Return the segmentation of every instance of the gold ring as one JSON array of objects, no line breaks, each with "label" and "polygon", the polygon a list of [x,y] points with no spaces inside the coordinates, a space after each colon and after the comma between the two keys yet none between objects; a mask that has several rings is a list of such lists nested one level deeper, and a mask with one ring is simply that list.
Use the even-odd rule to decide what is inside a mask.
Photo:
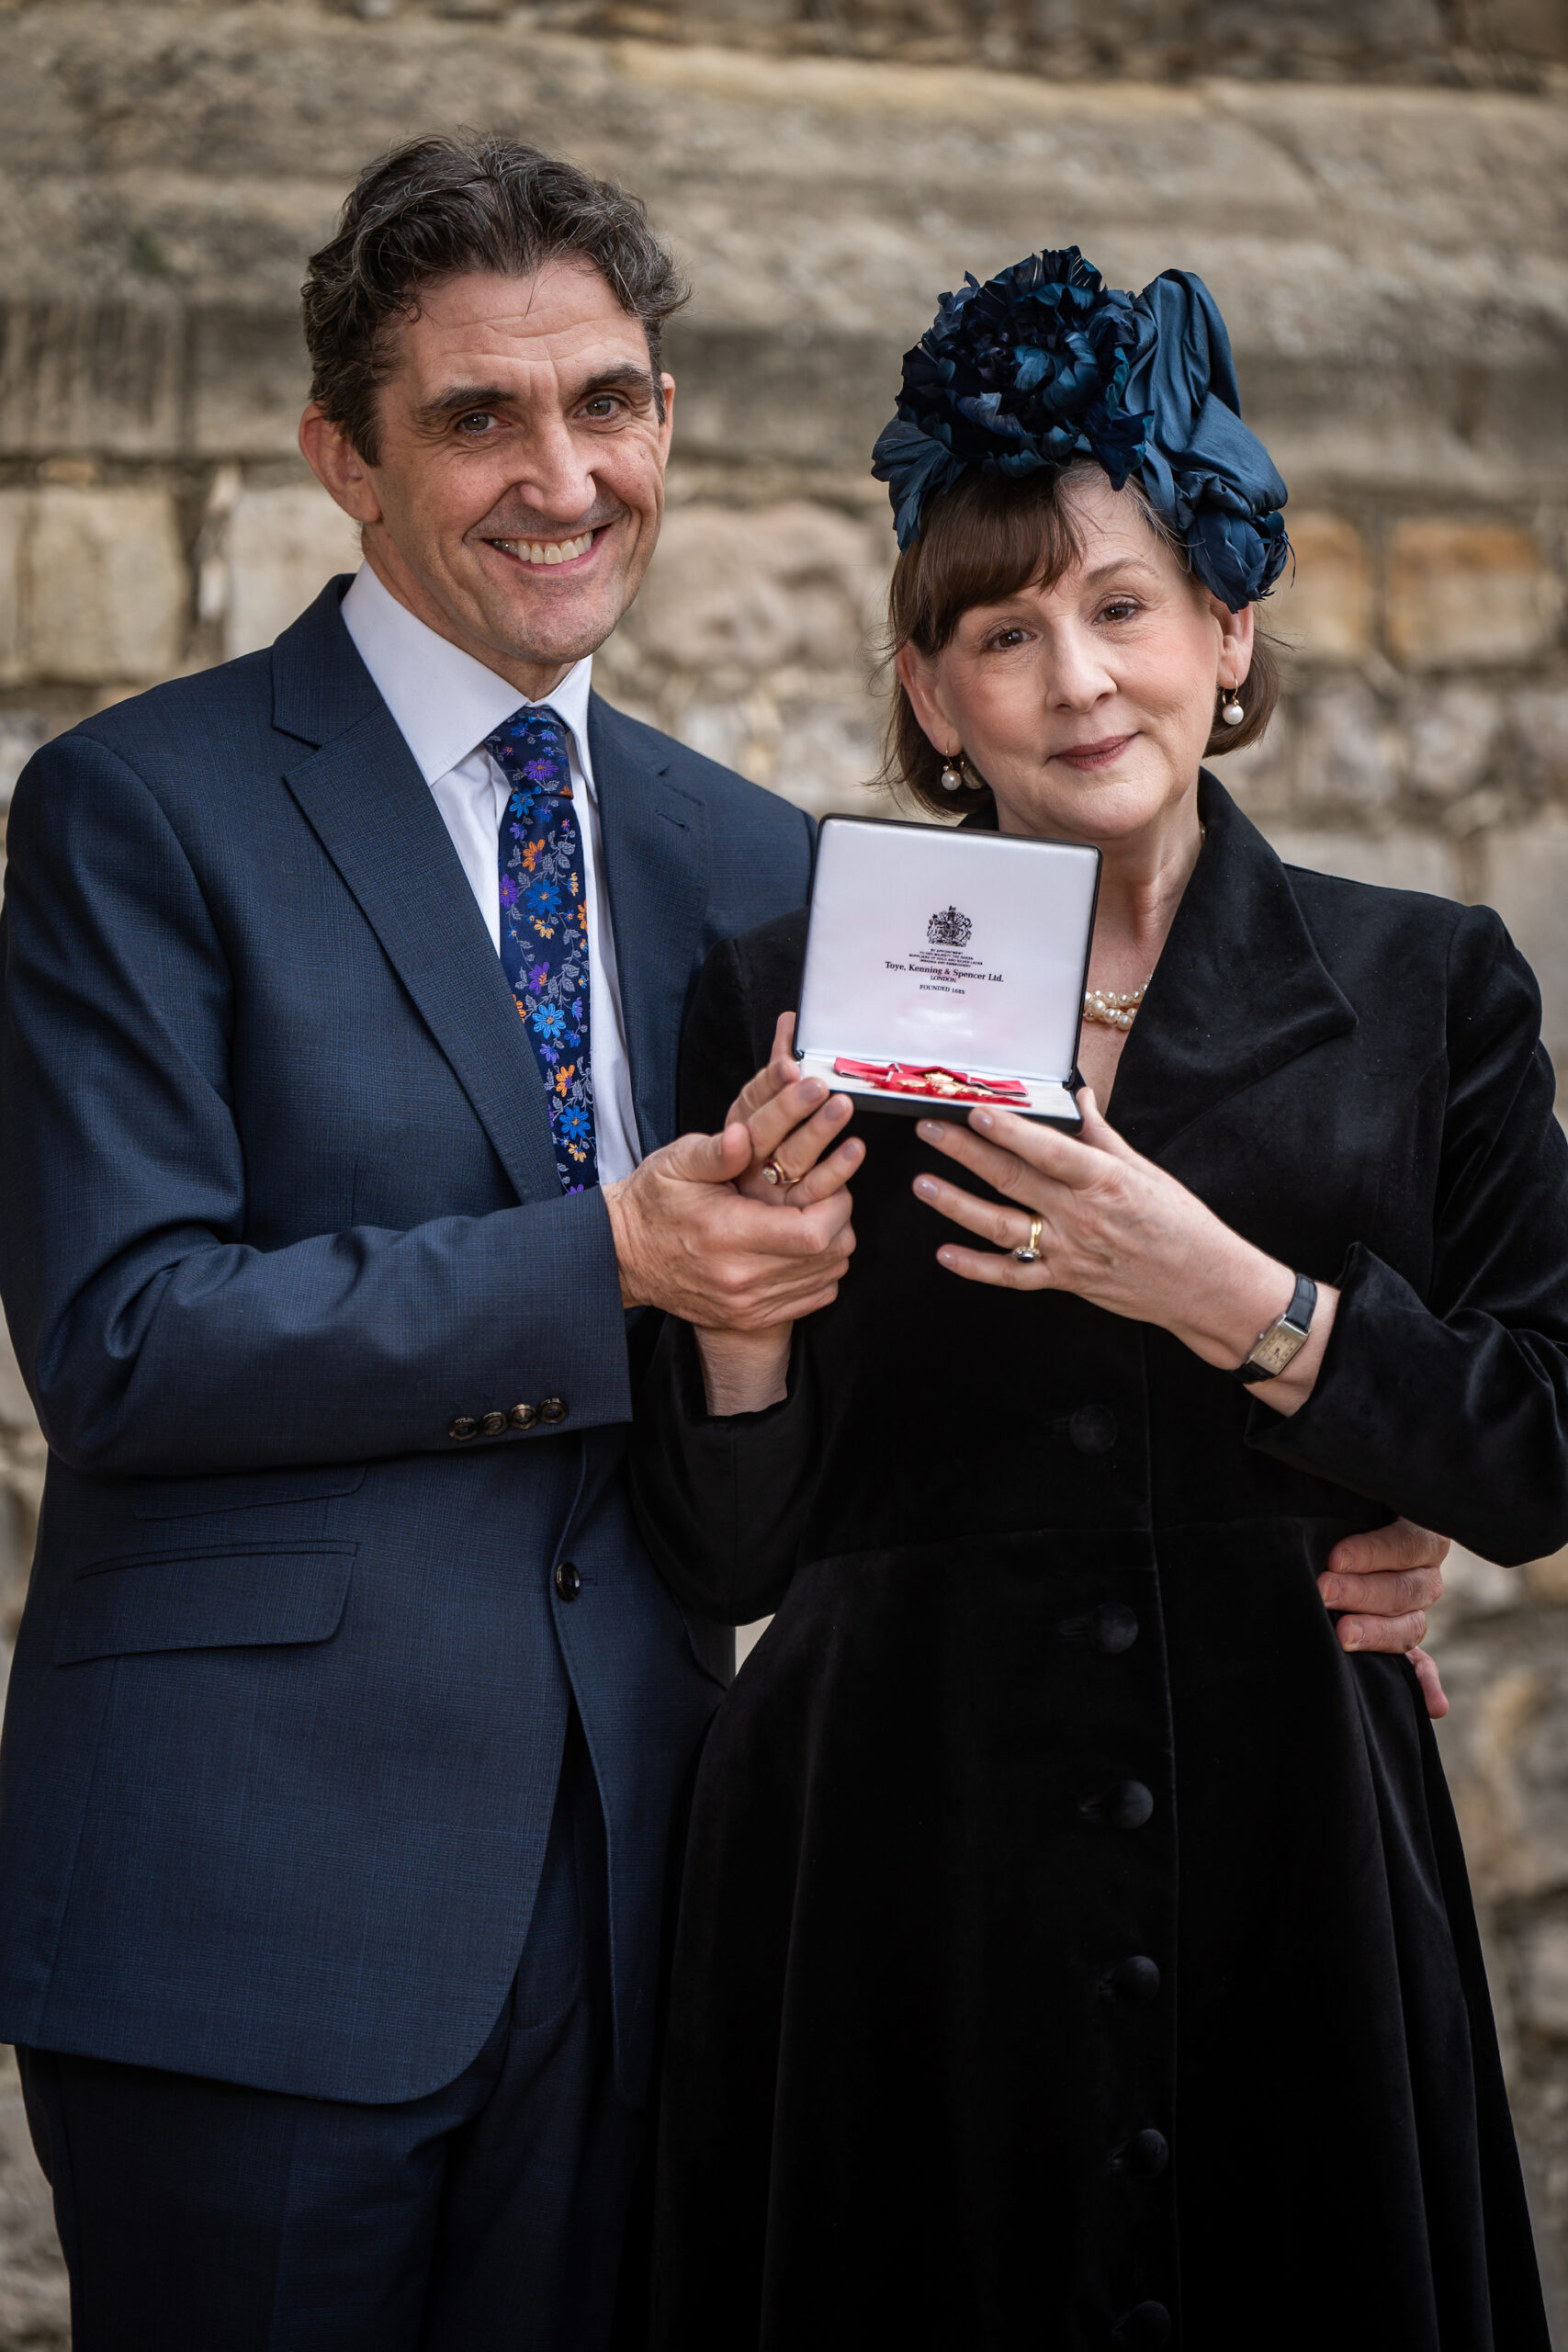
[{"label": "gold ring", "polygon": [[1016,1248],[1012,1254],[1018,1262],[1031,1264],[1038,1261],[1041,1254],[1039,1245],[1043,1228],[1043,1217],[1036,1216],[1032,1218],[1028,1240],[1025,1245]]},{"label": "gold ring", "polygon": [[772,1186],[788,1189],[797,1181],[790,1177],[781,1164],[776,1156],[770,1156],[763,1163],[760,1173]]}]

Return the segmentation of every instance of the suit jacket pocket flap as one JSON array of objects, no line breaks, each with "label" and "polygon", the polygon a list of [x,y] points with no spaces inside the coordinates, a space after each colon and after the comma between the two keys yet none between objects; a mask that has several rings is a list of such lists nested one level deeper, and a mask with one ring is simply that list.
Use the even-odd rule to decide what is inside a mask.
[{"label": "suit jacket pocket flap", "polygon": [[217,1646],[305,1644],[323,1642],[334,1633],[343,1615],[356,1545],[255,1545],[124,1555],[95,1564],[79,1574],[65,1600],[54,1636],[54,1662],[63,1665],[109,1656]]}]

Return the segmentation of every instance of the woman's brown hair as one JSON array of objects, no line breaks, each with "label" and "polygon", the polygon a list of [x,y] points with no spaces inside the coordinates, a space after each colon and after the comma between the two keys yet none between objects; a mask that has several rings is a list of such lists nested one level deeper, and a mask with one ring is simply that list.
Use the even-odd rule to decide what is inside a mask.
[{"label": "woman's brown hair", "polygon": [[[977,605],[998,602],[1033,583],[1049,589],[1079,560],[1082,551],[1069,491],[1100,473],[1088,463],[1017,481],[976,472],[968,474],[931,503],[920,536],[896,560],[889,594],[888,661],[908,644],[928,657],[948,645],[964,613]],[[895,674],[893,702],[886,730],[881,782],[927,811],[949,818],[990,803],[989,786],[944,791],[939,779],[945,762],[921,729],[902,683]],[[1250,670],[1241,694],[1247,715],[1240,725],[1227,728],[1217,715],[1203,755],[1209,759],[1255,742],[1263,735],[1279,700],[1281,682],[1278,653],[1260,629],[1255,636]],[[1129,483],[1154,531],[1180,550],[1133,483]]]}]

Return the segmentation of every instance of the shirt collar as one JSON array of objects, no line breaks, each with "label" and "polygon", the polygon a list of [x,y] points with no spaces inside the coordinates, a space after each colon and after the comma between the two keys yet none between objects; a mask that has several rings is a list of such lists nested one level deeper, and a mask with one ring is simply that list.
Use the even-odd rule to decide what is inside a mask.
[{"label": "shirt collar", "polygon": [[[341,609],[344,626],[429,786],[450,772],[528,701],[513,684],[422,622],[392,595],[368,564],[363,565],[344,597]],[[571,731],[585,780],[592,782],[587,746],[587,722],[592,656],[579,661],[544,700]]]}]

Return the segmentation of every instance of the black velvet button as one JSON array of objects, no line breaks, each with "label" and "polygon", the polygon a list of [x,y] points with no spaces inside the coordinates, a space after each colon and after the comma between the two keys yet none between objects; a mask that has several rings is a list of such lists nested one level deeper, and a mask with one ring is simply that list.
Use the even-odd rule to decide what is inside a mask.
[{"label": "black velvet button", "polygon": [[503,1433],[507,1427],[507,1416],[503,1411],[492,1409],[481,1416],[479,1426],[480,1433],[488,1437],[493,1437]]},{"label": "black velvet button", "polygon": [[532,1426],[539,1418],[537,1408],[529,1403],[520,1403],[510,1409],[508,1419],[512,1426],[520,1430],[525,1430]]},{"label": "black velvet button", "polygon": [[1156,2352],[1169,2340],[1172,2330],[1171,2315],[1165,2305],[1152,2300],[1141,2301],[1114,2324],[1111,2333],[1111,2343],[1127,2352]]},{"label": "black velvet button", "polygon": [[554,1571],[554,1584],[558,1594],[564,1602],[573,1601],[578,1597],[581,1585],[581,1574],[573,1562],[567,1560],[558,1563]]},{"label": "black velvet button", "polygon": [[1078,1452],[1089,1454],[1107,1453],[1114,1447],[1119,1431],[1116,1417],[1108,1408],[1098,1404],[1089,1404],[1080,1408],[1071,1416],[1067,1425],[1070,1442]]},{"label": "black velvet button", "polygon": [[1151,2002],[1158,1996],[1161,1981],[1159,1967],[1152,1959],[1143,1955],[1135,1955],[1125,1958],[1110,1970],[1106,1981],[1108,1987],[1121,1998],[1142,2005]]},{"label": "black velvet button", "polygon": [[1097,1795],[1083,1801],[1080,1810],[1086,1817],[1101,1826],[1130,1830],[1145,1826],[1154,1812],[1154,1798],[1148,1788],[1135,1780],[1114,1783]]},{"label": "black velvet button", "polygon": [[1168,2141],[1157,2129],[1146,2128],[1133,2135],[1118,2153],[1115,2161],[1118,2166],[1136,2179],[1153,2179],[1164,2171],[1168,2162],[1169,2152]]},{"label": "black velvet button", "polygon": [[1105,1602],[1095,1609],[1088,1622],[1089,1638],[1095,1649],[1108,1655],[1119,1654],[1130,1648],[1137,1640],[1140,1629],[1138,1616],[1129,1605],[1119,1602]]},{"label": "black velvet button", "polygon": [[449,1425],[447,1433],[450,1438],[459,1442],[470,1440],[479,1433],[479,1420],[473,1417],[465,1415],[455,1418]]},{"label": "black velvet button", "polygon": [[558,1424],[567,1417],[568,1408],[564,1401],[558,1397],[547,1397],[543,1399],[538,1408],[540,1420],[547,1424]]}]

